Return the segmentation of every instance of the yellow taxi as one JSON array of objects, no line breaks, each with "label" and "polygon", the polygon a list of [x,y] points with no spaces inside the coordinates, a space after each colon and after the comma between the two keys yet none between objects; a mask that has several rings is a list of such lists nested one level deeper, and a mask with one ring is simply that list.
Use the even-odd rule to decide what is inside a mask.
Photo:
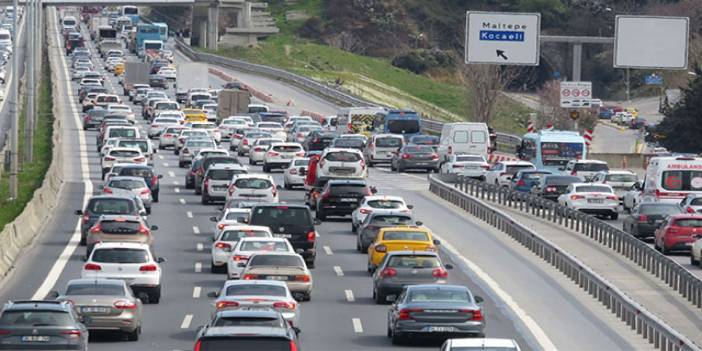
[{"label": "yellow taxi", "polygon": [[114,67],[114,74],[115,76],[119,76],[123,74],[125,70],[125,64],[123,63],[117,63]]},{"label": "yellow taxi", "polygon": [[395,227],[388,227],[380,229],[374,241],[369,247],[367,252],[368,256],[368,271],[373,272],[378,266],[388,252],[397,251],[436,251],[436,246],[440,242],[433,239],[431,231],[424,227],[412,226],[397,226]]},{"label": "yellow taxi", "polygon": [[183,109],[182,111],[185,115],[185,122],[207,122],[207,117],[203,109]]},{"label": "yellow taxi", "polygon": [[639,116],[639,112],[637,108],[631,107],[627,108],[626,107],[625,111],[631,113],[631,115],[634,117],[632,118],[637,118]]}]

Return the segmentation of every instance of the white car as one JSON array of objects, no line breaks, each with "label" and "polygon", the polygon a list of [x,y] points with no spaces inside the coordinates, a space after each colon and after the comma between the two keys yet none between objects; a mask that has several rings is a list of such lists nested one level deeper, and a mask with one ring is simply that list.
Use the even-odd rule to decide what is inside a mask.
[{"label": "white car", "polygon": [[363,179],[367,177],[367,170],[363,155],[361,151],[354,149],[326,148],[320,157],[320,161],[317,166],[317,179],[321,180],[337,178],[350,179],[348,178],[359,179]]},{"label": "white car", "polygon": [[[133,124],[137,123],[136,122],[136,117],[130,106],[121,104],[115,104],[111,103],[106,106],[107,114],[115,114],[122,115],[126,116],[128,121]],[[99,99],[99,97],[95,99]]]},{"label": "white car", "polygon": [[221,133],[222,140],[226,141],[231,139],[232,135],[237,129],[249,126],[248,122],[241,118],[234,117],[230,117],[225,119],[220,123],[218,127]]},{"label": "white car", "polygon": [[570,160],[566,165],[563,172],[566,175],[570,175],[579,177],[583,182],[589,182],[597,173],[605,171],[609,171],[607,163],[602,161],[594,160]]},{"label": "white car", "polygon": [[164,131],[159,134],[159,143],[158,148],[162,150],[169,146],[174,147],[179,136],[181,131],[187,128],[177,125],[179,126],[171,126],[165,127]]},{"label": "white car", "polygon": [[441,165],[440,173],[460,175],[481,180],[485,180],[486,173],[490,167],[489,163],[485,159],[482,155],[474,154],[451,154],[446,156],[446,160]]},{"label": "white car", "polygon": [[[307,176],[302,174],[306,174],[310,158],[293,158],[290,162],[284,169],[284,188],[289,190],[296,186],[304,186],[304,183]],[[300,169],[304,169],[304,172],[300,172]]]},{"label": "white car", "polygon": [[249,164],[255,165],[263,161],[271,145],[271,144],[283,142],[283,140],[276,138],[260,138],[255,140],[253,144],[250,148],[248,156],[249,160]]},{"label": "white car", "polygon": [[230,256],[231,258],[227,260],[227,274],[229,279],[236,279],[240,278],[248,259],[254,254],[262,252],[271,252],[296,253],[288,240],[284,238],[270,237],[272,238],[242,238],[234,247]]},{"label": "white car", "polygon": [[302,146],[298,143],[289,143],[281,142],[279,143],[273,143],[265,154],[262,167],[264,172],[269,172],[274,168],[283,168],[290,163],[291,160],[297,157],[305,157],[305,152]]},{"label": "white car", "polygon": [[109,151],[119,143],[120,138],[108,138],[103,144],[103,145],[100,151],[100,156],[101,158],[105,156]]},{"label": "white car", "polygon": [[231,257],[231,253],[239,241],[244,238],[272,238],[273,236],[268,226],[255,226],[243,224],[236,224],[234,225],[226,225],[220,230],[211,247],[211,273],[222,273],[226,272],[227,262]]},{"label": "white car", "polygon": [[183,145],[183,147],[179,154],[178,164],[180,168],[184,168],[186,165],[191,163],[195,156],[199,153],[201,149],[215,149],[217,146],[215,142],[211,140],[201,139],[196,139],[188,138]]},{"label": "white car", "polygon": [[229,225],[244,225],[246,220],[248,220],[250,213],[250,208],[225,208],[221,216],[216,216],[210,217],[211,221],[215,222],[213,230],[213,235],[212,240],[216,240],[216,239],[224,228]]},{"label": "white car", "polygon": [[698,235],[696,241],[692,244],[691,249],[690,257],[691,261],[690,261],[692,266],[696,265],[702,268],[702,235]]},{"label": "white car", "polygon": [[698,194],[690,193],[681,201],[680,206],[688,213],[702,213],[702,197]]},{"label": "white car", "polygon": [[503,161],[495,164],[485,173],[485,183],[497,185],[495,186],[509,187],[512,178],[518,171],[536,169],[534,165],[529,162],[523,161]]},{"label": "white car", "polygon": [[103,157],[101,164],[103,178],[107,171],[111,168],[114,163],[132,163],[144,165],[147,165],[147,161],[146,157],[142,154],[141,150],[137,148],[114,147]]},{"label": "white car", "polygon": [[81,271],[81,278],[93,278],[120,279],[125,281],[139,298],[148,297],[144,302],[153,303],[158,303],[161,296],[161,284],[162,272],[159,264],[166,261],[161,258],[155,258],[148,244],[120,242],[102,242],[96,244]]},{"label": "white car", "polygon": [[631,189],[639,180],[636,174],[627,170],[612,170],[608,171],[599,172],[592,178],[591,183],[606,184],[611,186],[621,201],[623,200],[625,193]]},{"label": "white car", "polygon": [[249,173],[247,167],[239,164],[213,164],[206,169],[207,170],[203,177],[201,193],[201,202],[205,205],[217,200],[225,200],[228,191],[228,187],[231,179],[236,175]]},{"label": "white car", "polygon": [[272,122],[260,122],[256,124],[255,128],[261,131],[265,131],[271,133],[273,138],[277,138],[282,140],[286,140],[287,134],[284,128],[280,123]]},{"label": "white car", "polygon": [[72,74],[72,80],[79,80],[83,78],[84,77],[84,73],[90,72],[91,70],[90,66],[84,65],[83,65],[75,67]]},{"label": "white car", "polygon": [[167,79],[172,80],[176,80],[177,73],[176,69],[177,68],[164,66],[160,68],[157,74],[164,76]]},{"label": "white car", "polygon": [[209,104],[204,104],[202,105],[202,109],[205,113],[207,120],[211,122],[215,122],[217,119],[217,113],[218,105],[213,103],[207,103]]},{"label": "white car", "polygon": [[303,143],[309,134],[314,131],[321,131],[322,127],[315,125],[298,125],[291,129],[288,135],[288,141],[292,142]]},{"label": "white car", "polygon": [[196,122],[194,123],[189,123],[185,124],[193,130],[203,130],[207,132],[211,136],[215,142],[220,143],[221,141],[221,133],[217,127],[216,123],[208,122]]},{"label": "white car", "polygon": [[149,126],[148,133],[147,131],[148,138],[152,139],[159,136],[167,127],[180,126],[179,120],[175,118],[165,117],[156,117]]},{"label": "white car", "polygon": [[269,108],[267,105],[263,104],[249,104],[248,107],[248,113],[252,113],[269,112]]},{"label": "white car", "polygon": [[259,174],[242,174],[234,177],[230,184],[227,195],[227,201],[231,199],[237,199],[253,201],[259,201],[271,203],[275,203],[279,202],[278,187],[271,176]]},{"label": "white car", "polygon": [[174,152],[177,156],[179,154],[187,139],[191,137],[194,139],[206,139],[211,140],[211,137],[207,131],[203,130],[193,130],[187,127],[183,127],[185,128],[178,136],[175,142],[174,148]]},{"label": "white car", "polygon": [[519,351],[521,350],[518,344],[514,340],[510,339],[484,338],[457,338],[453,339],[449,339],[445,341],[440,350],[443,351],[476,351],[489,350],[512,351]]},{"label": "white car", "polygon": [[596,215],[607,216],[614,220],[618,219],[618,214],[619,198],[614,192],[611,186],[604,184],[580,183],[573,183],[568,186],[565,193],[558,197],[558,203],[569,208],[587,213]]},{"label": "white car", "polygon": [[161,111],[156,111],[155,119],[156,118],[170,118],[177,119],[181,125],[183,123],[185,119],[185,115],[182,111],[168,110],[159,110]]},{"label": "white car", "polygon": [[293,326],[298,328],[300,317],[300,310],[299,305],[292,295],[285,282],[272,280],[227,280],[220,292],[213,294],[216,299],[214,305],[216,311],[238,309],[242,309],[247,310],[251,309],[270,308],[280,312],[285,320]]},{"label": "white car", "polygon": [[351,222],[352,232],[355,233],[358,227],[365,219],[369,215],[373,213],[400,213],[411,214],[412,205],[407,205],[404,199],[398,196],[380,195],[373,195],[371,196],[365,196],[357,208],[351,214],[352,221]]}]

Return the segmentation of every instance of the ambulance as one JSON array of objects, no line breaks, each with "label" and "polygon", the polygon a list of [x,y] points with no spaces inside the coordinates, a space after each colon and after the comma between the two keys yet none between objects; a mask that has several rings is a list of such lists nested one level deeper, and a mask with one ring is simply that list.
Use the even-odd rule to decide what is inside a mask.
[{"label": "ambulance", "polygon": [[693,194],[702,196],[702,158],[690,156],[668,156],[666,157],[655,157],[651,159],[646,171],[643,189],[643,198],[668,203],[678,203],[689,194]]}]

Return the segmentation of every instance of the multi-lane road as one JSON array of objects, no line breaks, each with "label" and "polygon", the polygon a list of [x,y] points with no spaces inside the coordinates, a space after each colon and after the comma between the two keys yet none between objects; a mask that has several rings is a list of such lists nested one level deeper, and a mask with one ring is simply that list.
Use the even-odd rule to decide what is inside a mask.
[{"label": "multi-lane road", "polygon": [[[385,168],[371,169],[369,180],[382,193],[402,196],[413,205],[416,216],[443,239],[442,256],[457,267],[449,273],[451,282],[468,286],[477,294],[486,298],[484,305],[487,323],[486,336],[514,338],[526,349],[571,350],[645,350],[651,348],[610,314],[556,271],[494,229],[449,206],[429,193],[424,174],[392,174]],[[185,170],[177,167],[177,158],[169,149],[156,154],[155,169],[164,176],[161,183],[161,202],[155,205],[148,221],[159,226],[156,236],[156,252],[169,260],[164,264],[163,297],[159,305],[146,305],[142,337],[138,342],[130,343],[110,335],[92,333],[90,349],[95,350],[191,350],[197,326],[204,324],[210,314],[212,302],[206,293],[219,288],[227,277],[209,272],[209,249],[212,225],[208,218],[218,213],[218,205],[202,206],[198,197],[184,187]],[[101,188],[99,160],[95,152],[95,131],[84,132],[80,125],[75,83],[70,82],[66,58],[58,45],[59,39],[54,15],[49,17],[52,67],[56,72],[56,112],[62,123],[65,183],[58,208],[52,217],[47,218],[44,231],[18,261],[14,270],[1,284],[0,301],[16,299],[42,298],[52,289],[62,289],[68,280],[79,277],[85,249],[78,246],[78,218],[72,212],[82,207],[85,200]],[[386,337],[386,306],[376,305],[371,299],[371,281],[366,269],[366,256],[355,251],[355,240],[348,221],[340,219],[325,222],[317,228],[319,233],[317,265],[313,272],[315,285],[311,301],[302,303],[301,342],[304,350],[350,350],[438,349],[437,342],[418,343],[410,346],[394,347]],[[336,112],[336,106],[274,80],[228,71],[247,84],[274,95],[274,107],[297,113],[304,109],[327,114]],[[281,201],[301,202],[302,191],[282,191]],[[107,88],[120,92],[117,80],[105,71]],[[213,75],[209,77],[211,87],[220,87],[223,81]],[[141,119],[137,124],[145,133],[146,123]],[[249,172],[261,172],[260,167],[252,166]],[[277,172],[273,177],[280,183],[283,177]],[[187,59],[177,55],[176,64]],[[288,100],[294,101],[294,106],[285,106]],[[132,106],[138,116],[141,107]]]}]

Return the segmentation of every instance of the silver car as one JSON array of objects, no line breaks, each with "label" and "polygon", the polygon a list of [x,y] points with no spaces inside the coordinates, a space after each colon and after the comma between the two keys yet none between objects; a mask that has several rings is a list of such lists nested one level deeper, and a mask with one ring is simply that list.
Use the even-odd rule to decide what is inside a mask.
[{"label": "silver car", "polygon": [[[38,301],[27,301],[7,302],[0,313],[0,344],[4,350],[44,350],[48,349],[61,350],[69,349],[87,351],[89,333],[85,325],[80,322],[80,318],[75,311],[71,303],[60,301]],[[37,348],[38,344],[42,348]]]},{"label": "silver car", "polygon": [[203,178],[201,194],[202,194],[202,204],[208,204],[214,200],[225,201],[228,190],[229,184],[235,175],[249,173],[245,166],[237,164],[212,164],[207,170]]},{"label": "silver car", "polygon": [[444,265],[436,252],[424,251],[394,251],[386,254],[379,266],[375,271],[372,278],[373,284],[373,295],[375,302],[381,304],[386,303],[387,299],[392,296],[396,298],[401,292],[403,288],[409,285],[424,284],[446,284],[448,277],[448,270],[454,268],[450,265]]},{"label": "silver car", "polygon": [[284,169],[284,188],[289,190],[296,186],[304,186],[307,171],[309,162],[309,158],[293,158],[290,162]]},{"label": "silver car", "polygon": [[184,142],[182,150],[179,153],[179,167],[182,168],[191,163],[194,157],[201,149],[210,148],[217,148],[215,141],[210,139],[197,139],[193,140],[189,139]]},{"label": "silver car", "polygon": [[144,204],[147,213],[151,214],[151,208],[153,200],[150,189],[142,177],[121,176],[113,176],[104,184],[102,191],[103,194],[114,194],[116,189],[121,189],[128,190],[139,197]]}]

